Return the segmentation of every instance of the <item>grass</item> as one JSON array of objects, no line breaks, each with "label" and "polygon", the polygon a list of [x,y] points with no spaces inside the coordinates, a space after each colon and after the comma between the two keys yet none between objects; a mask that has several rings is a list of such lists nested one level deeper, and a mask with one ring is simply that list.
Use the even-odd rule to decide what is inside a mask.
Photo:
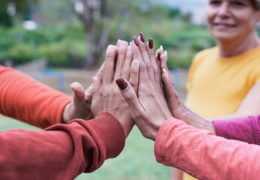
[{"label": "grass", "polygon": [[90,174],[83,174],[79,176],[75,180],[85,180],[83,179],[99,180],[103,179],[110,180],[145,180],[170,179],[170,168],[162,165],[156,162],[154,154],[154,142],[150,140],[144,138],[135,126],[131,133],[127,139],[125,147],[122,153],[116,158],[107,160],[100,169]]}]

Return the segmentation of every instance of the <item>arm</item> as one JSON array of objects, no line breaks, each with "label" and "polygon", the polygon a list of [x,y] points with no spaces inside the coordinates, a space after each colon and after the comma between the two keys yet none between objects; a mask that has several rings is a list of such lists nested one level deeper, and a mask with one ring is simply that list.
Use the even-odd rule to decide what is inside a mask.
[{"label": "arm", "polygon": [[6,68],[0,65],[0,113],[23,121],[30,124],[40,127],[44,128],[57,123],[61,122],[64,109],[66,105],[70,103],[71,97],[42,84],[28,76],[11,68]]},{"label": "arm", "polygon": [[171,166],[179,168],[200,179],[257,179],[260,168],[260,147],[237,141],[224,139],[216,136],[209,132],[204,130],[199,130],[192,127],[177,119],[171,118],[161,126],[156,138],[155,147],[155,154],[158,162]]},{"label": "arm", "polygon": [[[163,79],[164,85],[168,100],[169,105],[174,117],[182,120],[188,124],[192,126],[200,129],[204,129],[217,134],[219,136],[225,137],[225,138],[238,140],[254,144],[260,144],[259,136],[260,132],[259,116],[257,117],[252,117],[240,118],[224,120],[214,120],[212,123],[210,120],[204,119],[200,117],[187,108],[180,100],[178,94],[176,90],[172,84],[166,69],[164,69],[168,67],[165,64],[163,70],[162,68],[163,74]],[[245,101],[241,104],[241,108],[238,108],[240,112],[247,112],[246,114],[250,112],[250,110],[252,114],[253,112],[257,113],[258,107],[250,108],[246,108],[247,104],[245,104],[255,101],[256,104],[258,102],[257,98],[252,98],[252,96],[256,96],[257,92],[256,91],[258,85],[256,85],[250,92]],[[164,54],[160,57],[166,61],[167,58]],[[240,117],[243,117],[242,113]],[[245,109],[250,109],[248,111]]]},{"label": "arm", "polygon": [[260,108],[259,110],[260,104],[260,98],[259,94],[260,88],[260,83],[256,83],[251,89],[245,97],[241,103],[238,109],[235,113],[226,115],[225,116],[210,118],[210,120],[217,119],[231,119],[248,116],[249,115],[256,115],[260,114]]},{"label": "arm", "polygon": [[240,118],[228,120],[217,120],[213,121],[214,126],[216,133],[216,135],[224,137],[228,139],[233,139],[249,143],[250,144],[256,144],[260,145],[260,116],[251,116],[244,118]]},{"label": "arm", "polygon": [[124,146],[125,138],[124,132],[121,125],[114,117],[107,113],[103,113],[95,119],[88,121],[78,119],[73,121],[68,125],[62,124],[55,125],[50,127],[45,130],[34,131],[30,130],[14,130],[4,131],[0,133],[0,141],[1,145],[0,154],[0,164],[1,168],[0,179],[73,179],[82,172],[92,172],[102,165],[105,159],[115,157],[121,152]]},{"label": "arm", "polygon": [[67,123],[71,120],[76,118],[80,118],[84,119],[91,114],[90,111],[90,106],[91,98],[93,94],[99,87],[99,80],[102,68],[102,67],[94,78],[92,84],[85,92],[83,86],[78,83],[73,83],[71,86],[74,93],[73,98],[61,92],[55,90],[43,84],[20,72],[13,69],[0,66],[0,113],[20,120],[25,122],[39,127],[44,128],[57,123]]}]

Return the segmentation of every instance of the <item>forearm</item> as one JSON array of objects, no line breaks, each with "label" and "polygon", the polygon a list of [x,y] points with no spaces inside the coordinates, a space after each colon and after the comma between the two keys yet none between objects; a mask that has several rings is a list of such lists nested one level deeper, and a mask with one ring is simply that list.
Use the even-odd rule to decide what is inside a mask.
[{"label": "forearm", "polygon": [[252,144],[256,144],[260,145],[260,116],[248,116],[250,117],[232,119],[228,120],[214,120],[213,123],[215,128],[216,134],[216,135],[224,137],[228,139],[233,139],[245,142]]},{"label": "forearm", "polygon": [[201,129],[207,130],[213,133],[215,133],[215,130],[212,121],[203,118],[194,113],[189,109],[185,106],[183,104],[183,107],[179,109],[177,114],[179,115],[175,118],[177,118],[194,127]]},{"label": "forearm", "polygon": [[231,118],[227,120],[222,120],[216,119],[218,120],[210,121],[211,120],[201,118],[191,111],[187,109],[183,114],[182,112],[183,115],[181,120],[194,127],[212,132],[218,136],[224,137],[228,139],[232,139],[241,141],[253,144],[260,144],[260,121],[258,120],[260,116],[253,116],[242,118]]},{"label": "forearm", "polygon": [[39,127],[44,128],[57,123],[60,123],[62,119],[62,115],[65,107],[71,100],[71,97],[65,94],[50,88],[42,84],[28,76],[15,70],[1,66],[0,67],[0,112],[5,115],[21,120],[28,123]]},{"label": "forearm", "polygon": [[52,126],[45,130],[36,131],[16,130],[5,131],[0,133],[0,141],[1,145],[0,154],[0,164],[1,168],[0,179],[74,179],[79,174],[83,172],[91,172],[101,166],[105,159],[118,156],[117,155],[123,150],[125,138],[123,130],[119,122],[107,113],[103,113],[98,117],[92,120],[87,121],[81,120],[73,120],[69,125],[61,124]]},{"label": "forearm", "polygon": [[257,179],[260,165],[260,147],[255,145],[249,145],[249,144],[233,140],[227,140],[223,138],[215,136],[208,131],[196,129],[176,119],[170,119],[161,127],[156,138],[155,147],[155,153],[157,161],[166,165],[179,168],[199,179],[230,179],[228,180],[237,179]]}]

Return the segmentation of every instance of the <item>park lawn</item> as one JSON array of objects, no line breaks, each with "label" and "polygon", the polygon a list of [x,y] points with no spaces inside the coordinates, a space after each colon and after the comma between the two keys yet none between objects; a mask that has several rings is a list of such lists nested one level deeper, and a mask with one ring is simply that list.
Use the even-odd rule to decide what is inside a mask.
[{"label": "park lawn", "polygon": [[[82,174],[75,179],[78,180],[84,180],[88,179],[95,180],[145,180],[170,179],[170,168],[162,165],[156,162],[153,149],[154,143],[150,140],[143,138],[141,134],[135,126],[133,130],[127,139],[125,147],[123,151],[117,158],[108,160],[103,164],[101,168],[90,174]],[[39,129],[35,127],[4,116],[0,116],[0,130],[19,129],[32,129],[36,130]]]}]

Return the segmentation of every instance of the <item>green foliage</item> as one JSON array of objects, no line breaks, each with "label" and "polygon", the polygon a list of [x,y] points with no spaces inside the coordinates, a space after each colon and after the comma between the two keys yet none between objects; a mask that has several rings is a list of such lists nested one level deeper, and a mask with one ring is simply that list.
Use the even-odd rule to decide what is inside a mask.
[{"label": "green foliage", "polygon": [[81,67],[85,65],[86,51],[86,43],[81,41],[72,41],[72,42],[68,39],[63,40],[63,41],[46,45],[41,46],[40,51],[42,56],[48,59],[48,65],[51,66],[58,67],[56,66],[63,67]]},{"label": "green foliage", "polygon": [[35,4],[37,4],[38,0],[1,0],[0,11],[0,25],[7,27],[9,27],[13,25],[14,18],[13,16],[9,14],[7,10],[9,5],[12,4],[16,7],[15,8],[16,15],[22,17],[22,19],[29,19],[31,14],[30,12],[30,8]]},{"label": "green foliage", "polygon": [[15,61],[14,62],[19,64],[24,63],[29,61],[34,60],[40,57],[39,54],[38,50],[34,48],[35,47],[29,44],[24,43],[20,43],[13,46],[8,52],[8,58],[9,58]]},{"label": "green foliage", "polygon": [[[157,49],[161,44],[167,50],[169,55],[168,62],[169,68],[183,67],[188,68],[193,57],[197,52],[203,49],[214,46],[215,42],[205,26],[196,26],[190,23],[185,15],[182,15],[178,9],[171,9],[165,6],[152,5],[149,1],[137,0],[130,1],[124,0],[112,0],[108,2],[108,7],[119,9],[114,12],[116,17],[112,18],[105,17],[101,20],[106,22],[106,28],[108,28],[108,44],[116,44],[117,39],[123,39],[128,41],[132,40],[133,35],[138,36],[139,32],[144,32],[145,38],[153,37],[154,43],[154,48]],[[16,63],[22,63],[33,60],[33,58],[45,57],[48,61],[49,66],[76,67],[81,67],[86,65],[87,47],[87,40],[86,33],[83,26],[80,21],[76,19],[75,15],[69,7],[69,0],[65,1],[58,1],[53,4],[51,0],[39,1],[42,14],[47,19],[34,31],[27,31],[17,24],[11,28],[7,29],[0,26],[0,63],[11,58]],[[24,54],[19,56],[19,52]],[[63,8],[64,12],[60,12]],[[56,16],[58,18],[50,18]]]},{"label": "green foliage", "polygon": [[81,67],[85,65],[86,53],[87,46],[86,43],[86,38],[83,29],[79,23],[69,27],[55,27],[57,28],[49,27],[41,28],[41,27],[34,31],[28,31],[18,26],[14,26],[12,29],[0,28],[0,63],[2,63],[6,60],[9,59],[13,60],[14,64],[20,64],[24,63],[43,57],[47,58],[49,66],[72,67]]}]

